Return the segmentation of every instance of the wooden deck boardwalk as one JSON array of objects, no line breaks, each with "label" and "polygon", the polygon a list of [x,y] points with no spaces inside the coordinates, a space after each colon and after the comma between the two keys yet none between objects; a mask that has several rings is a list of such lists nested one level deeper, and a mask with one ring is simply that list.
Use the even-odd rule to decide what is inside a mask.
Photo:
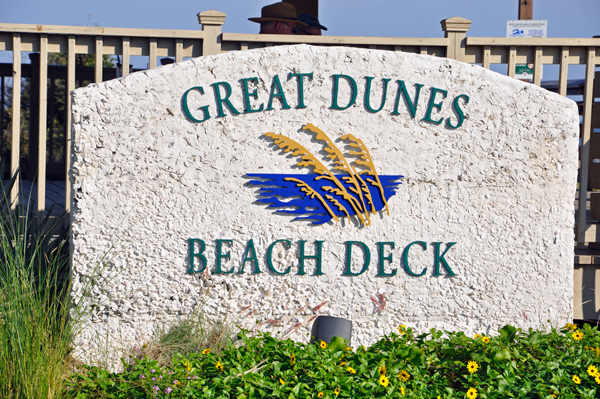
[{"label": "wooden deck boardwalk", "polygon": [[[46,181],[46,210],[48,211],[52,210],[52,215],[58,216],[65,212],[65,181]],[[27,201],[28,197],[30,199],[33,206],[37,208],[37,185],[35,182],[27,181],[19,181],[22,188],[21,197],[22,201]]]}]

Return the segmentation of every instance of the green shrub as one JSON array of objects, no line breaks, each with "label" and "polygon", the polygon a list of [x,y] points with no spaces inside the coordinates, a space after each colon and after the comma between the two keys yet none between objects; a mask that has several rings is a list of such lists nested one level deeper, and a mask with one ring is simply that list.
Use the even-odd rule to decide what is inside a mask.
[{"label": "green shrub", "polygon": [[64,216],[54,217],[46,215],[36,219],[32,200],[21,196],[19,204],[10,203],[10,192],[16,181],[16,175],[4,185],[0,199],[0,398],[54,398],[60,395],[67,372],[66,361],[70,348],[73,323],[69,319],[69,252],[65,245],[68,235]]},{"label": "green shrub", "polygon": [[140,359],[145,357],[156,360],[160,367],[173,366],[173,359],[176,354],[187,356],[209,347],[213,353],[219,353],[234,335],[234,329],[232,323],[226,320],[211,322],[207,321],[202,311],[203,306],[201,304],[193,311],[166,328],[159,328],[153,340],[139,347],[135,347],[130,357]]},{"label": "green shrub", "polygon": [[71,387],[78,398],[379,398],[582,398],[596,398],[600,382],[600,335],[597,329],[585,325],[583,331],[568,325],[561,329],[552,328],[549,333],[531,330],[525,332],[511,326],[504,326],[495,337],[479,336],[471,338],[460,332],[444,332],[433,329],[427,334],[416,335],[412,329],[401,326],[398,332],[386,336],[369,348],[349,349],[341,338],[334,338],[331,343],[307,344],[275,339],[267,333],[252,337],[245,331],[238,333],[243,345],[229,344],[220,355],[207,350],[186,356],[176,355],[172,367],[160,367],[156,361],[147,358],[137,359],[123,373],[111,373],[95,367],[85,367],[82,373],[72,375]]}]

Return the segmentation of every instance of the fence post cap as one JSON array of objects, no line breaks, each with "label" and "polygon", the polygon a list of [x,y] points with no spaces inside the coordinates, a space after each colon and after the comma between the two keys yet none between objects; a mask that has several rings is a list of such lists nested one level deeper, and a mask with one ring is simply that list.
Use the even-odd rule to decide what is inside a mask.
[{"label": "fence post cap", "polygon": [[453,17],[440,21],[443,31],[466,32],[469,30],[472,21],[468,19],[459,17]]},{"label": "fence post cap", "polygon": [[226,15],[225,13],[214,10],[207,10],[209,11],[204,11],[197,14],[198,22],[203,25],[223,25],[225,21]]}]

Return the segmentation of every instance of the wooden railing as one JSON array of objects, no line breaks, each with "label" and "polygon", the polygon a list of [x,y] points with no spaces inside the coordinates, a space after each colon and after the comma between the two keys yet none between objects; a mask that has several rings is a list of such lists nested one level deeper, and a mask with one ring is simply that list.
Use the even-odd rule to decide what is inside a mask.
[{"label": "wooden railing", "polygon": [[[567,77],[570,65],[585,65],[586,69],[580,108],[582,117],[579,186],[579,198],[576,241],[580,246],[590,243],[600,243],[600,230],[586,218],[587,191],[592,191],[592,204],[598,203],[598,214],[600,214],[600,198],[594,198],[593,190],[600,189],[600,162],[600,141],[592,133],[594,128],[600,128],[600,109],[593,99],[600,96],[600,79],[595,79],[596,53],[600,47],[600,38],[564,39],[486,38],[466,37],[471,21],[456,17],[441,21],[444,38],[402,38],[323,36],[292,36],[222,33],[221,28],[225,21],[225,14],[215,11],[208,11],[197,14],[202,31],[163,30],[33,25],[0,24],[0,52],[13,51],[11,74],[14,81],[19,82],[22,77],[21,52],[39,52],[39,82],[48,80],[48,53],[63,53],[67,55],[66,71],[66,93],[75,88],[76,54],[94,55],[94,82],[100,82],[110,77],[129,74],[130,56],[147,56],[149,69],[157,66],[157,57],[172,57],[176,63],[186,58],[278,45],[303,43],[322,46],[347,46],[416,53],[450,58],[491,68],[493,64],[506,64],[509,77],[514,77],[515,64],[534,64],[533,84],[541,85],[543,65],[559,65],[559,81],[555,88],[560,95],[569,95]],[[37,110],[37,159],[38,209],[41,213],[45,210],[47,85],[39,84],[39,106]],[[11,170],[16,170],[19,164],[21,87],[13,84],[12,95]],[[116,74],[106,73],[102,66],[103,55],[119,55],[122,67]],[[67,98],[65,133],[66,159],[70,158],[70,98]],[[70,183],[66,172],[65,209],[70,210]]]}]

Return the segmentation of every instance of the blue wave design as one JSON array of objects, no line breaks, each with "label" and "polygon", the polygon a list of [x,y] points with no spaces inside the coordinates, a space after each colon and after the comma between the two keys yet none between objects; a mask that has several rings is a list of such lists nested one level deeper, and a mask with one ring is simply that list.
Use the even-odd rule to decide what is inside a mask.
[{"label": "blue wave design", "polygon": [[[307,184],[324,198],[326,194],[331,195],[344,206],[350,215],[356,215],[355,211],[342,196],[323,190],[325,186],[335,187],[332,181],[322,178],[316,181],[316,177],[323,177],[323,175],[315,174],[247,174],[248,177],[262,180],[250,180],[247,184],[258,187],[257,193],[263,198],[258,199],[257,203],[268,204],[267,209],[276,209],[276,213],[300,215],[292,220],[311,220],[313,225],[318,225],[326,223],[333,219],[320,201],[316,198],[311,198],[298,187],[296,182],[283,180],[287,178],[295,178]],[[393,196],[401,183],[397,181],[404,176],[398,175],[379,175],[386,202]],[[367,185],[372,196],[374,206],[378,212],[385,207],[379,188],[367,181]],[[348,192],[360,202],[360,198],[348,189],[354,186],[342,179],[345,175],[336,175],[337,179],[346,187]],[[345,217],[345,213],[337,208],[333,203],[327,202],[330,208],[336,216]],[[367,203],[367,209],[371,211],[371,205]],[[364,181],[370,176],[362,175]]]}]

